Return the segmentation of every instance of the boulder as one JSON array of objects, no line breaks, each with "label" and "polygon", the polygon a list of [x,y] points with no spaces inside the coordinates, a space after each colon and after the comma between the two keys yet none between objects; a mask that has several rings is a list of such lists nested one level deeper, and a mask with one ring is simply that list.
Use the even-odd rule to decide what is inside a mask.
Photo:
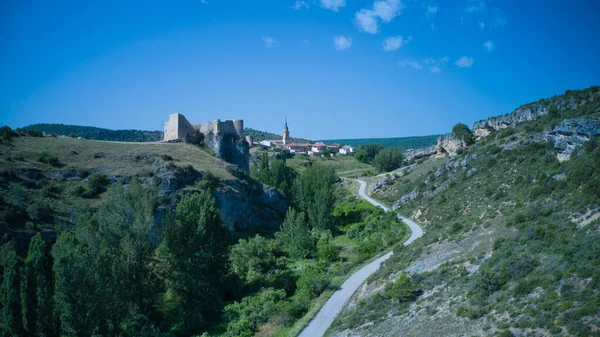
[{"label": "boulder", "polygon": [[406,204],[406,203],[415,199],[419,194],[419,193],[416,189],[403,196],[395,203],[394,202],[393,209],[395,210],[400,208],[402,204]]}]

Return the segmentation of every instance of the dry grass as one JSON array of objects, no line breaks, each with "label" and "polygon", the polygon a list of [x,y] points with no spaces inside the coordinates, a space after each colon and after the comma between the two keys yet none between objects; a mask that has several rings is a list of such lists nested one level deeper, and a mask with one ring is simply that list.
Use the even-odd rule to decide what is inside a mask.
[{"label": "dry grass", "polygon": [[[225,170],[226,164],[197,146],[183,143],[132,143],[101,141],[69,138],[63,137],[45,137],[41,138],[29,137],[20,137],[13,140],[13,147],[3,153],[11,155],[20,154],[30,165],[40,169],[48,168],[46,164],[38,163],[36,159],[40,152],[46,151],[57,157],[64,168],[72,167],[78,169],[104,173],[111,176],[132,176],[152,165],[143,159],[154,156],[172,156],[175,166],[185,166],[190,165],[200,171],[210,171],[219,178],[229,179],[233,177]],[[5,154],[0,161],[4,165],[8,165]],[[19,167],[24,166],[20,162]]]}]

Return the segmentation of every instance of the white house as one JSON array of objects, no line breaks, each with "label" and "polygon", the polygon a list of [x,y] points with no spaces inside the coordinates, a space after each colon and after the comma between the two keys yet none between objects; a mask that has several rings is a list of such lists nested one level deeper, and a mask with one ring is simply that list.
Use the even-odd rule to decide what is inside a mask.
[{"label": "white house", "polygon": [[339,153],[342,154],[350,154],[355,152],[355,148],[354,148],[351,146],[343,146],[343,147],[339,149]]}]

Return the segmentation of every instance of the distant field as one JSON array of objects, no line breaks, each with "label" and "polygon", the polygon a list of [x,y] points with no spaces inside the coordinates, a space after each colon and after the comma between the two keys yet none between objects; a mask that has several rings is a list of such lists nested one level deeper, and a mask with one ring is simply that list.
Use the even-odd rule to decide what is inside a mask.
[{"label": "distant field", "polygon": [[394,147],[403,150],[414,148],[421,148],[436,144],[437,140],[440,135],[431,135],[427,136],[406,137],[388,138],[374,138],[352,139],[339,139],[321,140],[326,143],[340,143],[346,145],[350,145],[355,147],[366,144],[373,144],[371,143],[379,144],[385,147]]}]

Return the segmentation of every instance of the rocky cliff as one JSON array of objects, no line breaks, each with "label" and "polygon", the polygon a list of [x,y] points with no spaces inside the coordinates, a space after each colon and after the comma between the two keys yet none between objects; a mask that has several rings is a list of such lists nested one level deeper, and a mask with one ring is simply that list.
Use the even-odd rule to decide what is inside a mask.
[{"label": "rocky cliff", "polygon": [[159,157],[154,160],[155,173],[152,178],[154,182],[159,181],[159,193],[170,197],[192,184],[214,185],[213,194],[220,212],[223,225],[233,230],[246,230],[252,228],[260,228],[277,229],[285,217],[288,206],[286,198],[277,190],[269,186],[262,184],[240,170],[231,165],[227,169],[238,179],[228,179],[219,181],[202,171],[197,171],[190,166],[182,168],[164,162]]},{"label": "rocky cliff", "polygon": [[[548,115],[552,108],[560,111],[577,109],[579,106],[587,104],[596,100],[600,97],[600,92],[592,90],[593,87],[582,91],[568,91],[563,95],[554,96],[548,99],[543,99],[537,102],[524,105],[518,108],[511,113],[503,116],[497,116],[476,122],[472,125],[471,129],[476,138],[486,137],[493,131],[497,131],[509,127],[514,127],[519,124],[529,121],[535,120],[541,117]],[[585,93],[588,90],[591,91],[587,97]]]},{"label": "rocky cliff", "polygon": [[592,137],[600,135],[600,120],[588,119],[567,119],[557,126],[551,131],[545,134],[545,141],[550,143],[557,152],[557,157],[559,161],[568,161],[573,153],[581,149],[586,141],[589,141]]},{"label": "rocky cliff", "polygon": [[224,160],[229,163],[236,165],[240,169],[246,172],[249,172],[249,144],[245,139],[234,136],[236,135],[227,134],[221,135],[205,134],[204,143],[214,151],[216,156]]},{"label": "rocky cliff", "polygon": [[453,134],[449,133],[439,137],[436,147],[437,154],[444,155],[442,154],[455,155],[458,150],[465,148],[467,144],[464,140],[460,139]]}]

